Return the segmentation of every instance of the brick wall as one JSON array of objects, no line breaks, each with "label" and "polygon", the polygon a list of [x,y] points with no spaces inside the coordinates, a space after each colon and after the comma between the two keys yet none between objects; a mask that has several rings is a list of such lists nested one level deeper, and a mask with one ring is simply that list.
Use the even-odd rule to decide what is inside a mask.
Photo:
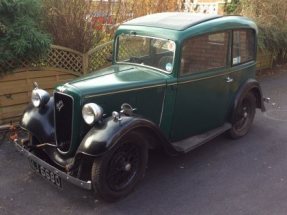
[{"label": "brick wall", "polygon": [[225,1],[223,0],[193,0],[195,1],[190,0],[186,0],[184,6],[185,4],[185,12],[205,13],[210,14],[218,14],[223,15],[224,13],[224,7]]}]

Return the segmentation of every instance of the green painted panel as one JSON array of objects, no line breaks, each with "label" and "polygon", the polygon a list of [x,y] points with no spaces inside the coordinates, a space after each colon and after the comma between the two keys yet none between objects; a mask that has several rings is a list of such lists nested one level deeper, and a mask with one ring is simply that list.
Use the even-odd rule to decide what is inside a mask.
[{"label": "green painted panel", "polygon": [[120,108],[123,103],[127,103],[137,110],[134,112],[152,121],[157,124],[159,124],[164,95],[165,84],[157,87],[152,87],[143,89],[128,91],[123,92],[114,94],[103,95],[86,98],[84,99],[83,104],[92,102],[98,104],[103,108],[104,112],[107,116],[111,115],[112,111],[120,111]]},{"label": "green painted panel", "polygon": [[230,77],[234,80],[233,82],[229,84],[229,98],[228,107],[231,108],[232,108],[233,104],[236,94],[241,86],[244,82],[250,78],[254,78],[255,80],[256,67],[256,63],[257,62],[253,61],[247,63],[232,67],[230,70],[230,73],[227,75]]},{"label": "green painted panel", "polygon": [[168,79],[167,81],[167,85],[164,97],[164,103],[162,109],[163,109],[160,121],[160,127],[163,133],[168,137],[170,136],[171,129],[172,127],[174,110],[176,98],[177,83],[177,79],[175,78],[171,79]]},{"label": "green painted panel", "polygon": [[[179,79],[178,83],[172,130],[171,139],[175,141],[183,139],[193,135],[199,134],[222,125],[226,120],[228,101],[228,83],[226,83],[226,68],[211,72],[204,72]],[[209,74],[213,72],[213,75]]]},{"label": "green painted panel", "polygon": [[105,117],[111,116],[113,111],[120,111],[120,108],[123,103],[127,103],[136,109],[135,113],[143,117],[152,121],[158,125],[160,124],[162,110],[167,80],[171,79],[171,76],[151,69],[138,67],[127,65],[115,65],[93,74],[80,78],[61,86],[56,87],[59,90],[74,97],[73,133],[72,142],[70,153],[74,152],[76,150],[82,139],[91,127],[86,125],[82,118],[81,110],[84,104],[89,103],[95,103],[101,106],[104,111]]}]

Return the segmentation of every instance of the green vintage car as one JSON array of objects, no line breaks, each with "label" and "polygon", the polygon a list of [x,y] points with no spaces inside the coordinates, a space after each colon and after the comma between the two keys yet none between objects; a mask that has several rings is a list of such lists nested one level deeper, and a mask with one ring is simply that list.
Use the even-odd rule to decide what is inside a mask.
[{"label": "green vintage car", "polygon": [[92,73],[55,88],[53,96],[36,86],[32,93],[32,102],[24,113],[20,126],[31,134],[29,140],[15,141],[17,148],[27,156],[33,169],[57,186],[62,187],[62,180],[68,181],[85,189],[94,190],[97,196],[107,201],[114,201],[129,194],[144,176],[148,159],[149,150],[159,148],[171,155],[186,153],[225,132],[232,138],[242,137],[249,131],[257,108],[265,110],[260,85],[255,79],[256,62],[257,28],[254,22],[244,17],[234,16],[221,16],[184,13],[160,13],[134,19],[123,24],[117,29],[114,40],[112,66]]}]

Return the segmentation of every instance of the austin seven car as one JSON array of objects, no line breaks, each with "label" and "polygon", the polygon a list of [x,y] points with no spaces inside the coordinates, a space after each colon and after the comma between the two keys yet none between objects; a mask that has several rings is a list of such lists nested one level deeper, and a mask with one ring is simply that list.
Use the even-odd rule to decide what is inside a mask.
[{"label": "austin seven car", "polygon": [[57,187],[62,187],[68,182],[87,190],[93,190],[96,197],[108,201],[115,201],[130,194],[139,183],[145,174],[150,150],[158,149],[172,156],[186,153],[224,133],[233,139],[243,137],[250,129],[257,109],[265,110],[260,84],[255,80],[258,29],[255,23],[246,17],[167,12],[139,17],[126,22],[119,26],[115,33],[112,56],[112,65],[55,87],[52,95],[36,84],[32,92],[31,104],[26,109],[19,125],[30,134],[28,138],[14,141],[17,149],[27,156],[32,168]]}]

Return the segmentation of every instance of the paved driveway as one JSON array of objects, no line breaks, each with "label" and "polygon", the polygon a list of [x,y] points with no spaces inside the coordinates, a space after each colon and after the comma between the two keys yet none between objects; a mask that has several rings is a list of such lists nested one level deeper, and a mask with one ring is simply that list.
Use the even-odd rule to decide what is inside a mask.
[{"label": "paved driveway", "polygon": [[116,203],[110,204],[100,202],[94,199],[92,194],[67,184],[62,192],[31,171],[25,158],[19,155],[10,143],[0,143],[0,214],[94,214],[200,214],[204,215],[215,214],[221,215],[230,214],[253,214],[287,215],[287,209],[287,72],[261,79],[264,95],[272,98],[272,104],[267,105],[268,111],[264,114],[258,111],[252,129],[247,136],[239,140],[233,141],[221,136],[199,148],[185,155],[178,157],[169,157],[159,153],[151,153],[147,175],[138,188],[126,198]]}]

